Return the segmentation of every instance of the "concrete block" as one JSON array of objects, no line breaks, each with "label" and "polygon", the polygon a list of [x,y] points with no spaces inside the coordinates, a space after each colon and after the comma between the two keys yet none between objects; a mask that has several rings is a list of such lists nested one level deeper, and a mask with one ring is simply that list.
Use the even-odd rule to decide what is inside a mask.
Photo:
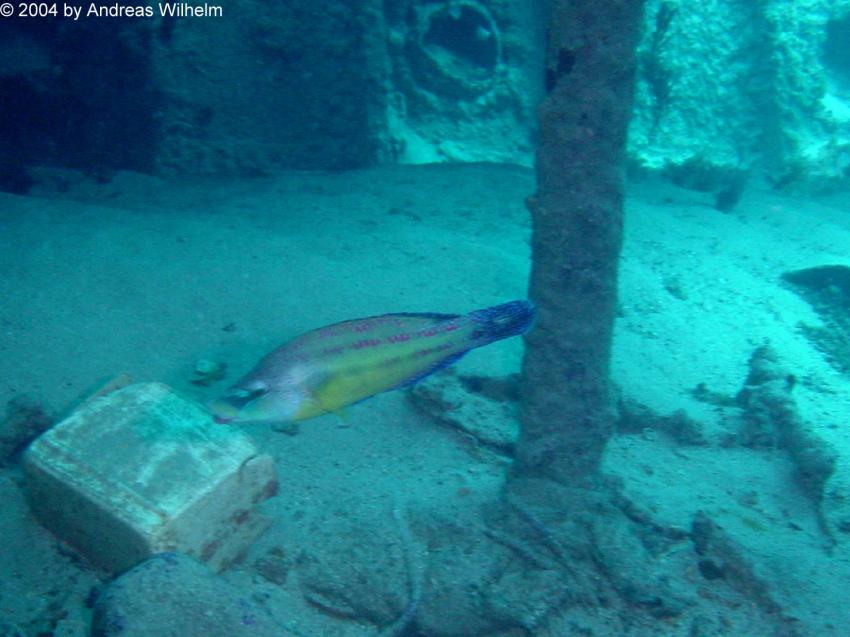
[{"label": "concrete block", "polygon": [[271,522],[256,512],[255,505],[276,493],[277,482],[273,459],[257,450],[249,438],[238,429],[215,425],[203,408],[183,398],[161,383],[133,384],[84,403],[61,422],[38,438],[27,451],[24,462],[30,505],[44,526],[85,555],[96,566],[114,572],[124,570],[153,554],[168,551],[181,551],[208,563],[213,569],[222,569],[239,557]]}]

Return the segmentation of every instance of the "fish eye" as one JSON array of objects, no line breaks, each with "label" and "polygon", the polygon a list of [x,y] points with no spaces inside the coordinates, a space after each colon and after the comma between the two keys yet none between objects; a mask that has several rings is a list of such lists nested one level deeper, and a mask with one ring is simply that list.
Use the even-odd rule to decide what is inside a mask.
[{"label": "fish eye", "polygon": [[268,393],[269,389],[267,385],[261,383],[257,383],[247,387],[242,387],[234,389],[228,396],[228,400],[235,406],[241,408]]}]

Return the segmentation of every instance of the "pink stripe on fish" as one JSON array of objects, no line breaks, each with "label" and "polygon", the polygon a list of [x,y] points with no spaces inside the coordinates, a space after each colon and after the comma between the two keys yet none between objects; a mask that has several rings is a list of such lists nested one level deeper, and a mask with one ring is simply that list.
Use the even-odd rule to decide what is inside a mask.
[{"label": "pink stripe on fish", "polygon": [[421,331],[419,334],[427,337],[456,330],[461,327],[460,323],[456,321],[447,321]]},{"label": "pink stripe on fish", "polygon": [[413,354],[414,357],[422,357],[437,353],[447,349],[450,349],[455,345],[451,343],[445,343],[438,346],[415,351]]},{"label": "pink stripe on fish", "polygon": [[379,339],[364,339],[353,344],[351,349],[361,349],[375,346],[380,345],[382,341]]}]

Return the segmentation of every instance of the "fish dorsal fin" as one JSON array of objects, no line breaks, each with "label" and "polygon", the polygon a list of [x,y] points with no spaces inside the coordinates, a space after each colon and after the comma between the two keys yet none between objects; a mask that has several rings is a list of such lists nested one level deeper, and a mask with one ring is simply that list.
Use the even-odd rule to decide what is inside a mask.
[{"label": "fish dorsal fin", "polygon": [[381,316],[424,318],[427,318],[437,320],[448,320],[460,318],[463,315],[456,314],[434,313],[390,313]]}]

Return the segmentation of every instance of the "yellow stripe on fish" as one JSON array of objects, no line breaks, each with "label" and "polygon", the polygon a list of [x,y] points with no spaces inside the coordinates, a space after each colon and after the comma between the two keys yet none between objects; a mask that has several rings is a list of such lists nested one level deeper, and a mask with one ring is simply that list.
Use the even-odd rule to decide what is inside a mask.
[{"label": "yellow stripe on fish", "polygon": [[534,319],[534,307],[529,301],[519,300],[461,315],[435,314],[390,314],[341,322],[305,333],[268,354],[255,367],[209,407],[217,422],[273,422],[302,420],[336,411],[377,394],[413,383],[455,362],[470,350],[526,331]]}]

